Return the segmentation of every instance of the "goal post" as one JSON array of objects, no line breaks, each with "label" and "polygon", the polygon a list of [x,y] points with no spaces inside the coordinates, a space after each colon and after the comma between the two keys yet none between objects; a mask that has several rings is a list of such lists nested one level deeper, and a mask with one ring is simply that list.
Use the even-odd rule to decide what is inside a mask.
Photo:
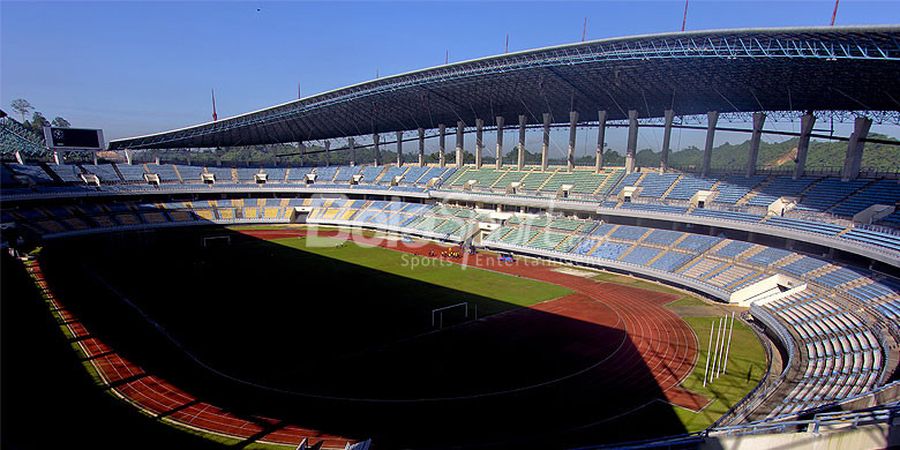
[{"label": "goal post", "polygon": [[453,310],[462,310],[465,318],[469,319],[469,302],[461,302],[459,303],[433,309],[431,313],[431,324],[432,328],[443,329],[443,317],[445,312]]},{"label": "goal post", "polygon": [[219,246],[226,246],[231,245],[231,235],[212,235],[210,236],[205,236],[201,238],[201,243],[203,248],[207,248]]}]

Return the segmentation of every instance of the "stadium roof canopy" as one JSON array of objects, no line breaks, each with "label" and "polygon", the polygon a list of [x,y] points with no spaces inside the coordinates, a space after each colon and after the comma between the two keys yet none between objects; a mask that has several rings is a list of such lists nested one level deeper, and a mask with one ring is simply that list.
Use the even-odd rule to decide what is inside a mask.
[{"label": "stadium roof canopy", "polygon": [[667,108],[679,115],[694,115],[708,112],[743,113],[758,111],[900,111],[900,26],[721,30],[671,33],[605,39],[493,56],[420,70],[361,83],[218,121],[160,133],[111,141],[111,149],[171,148],[233,146],[305,141],[436,127],[441,123],[453,128],[459,120],[472,127],[477,117],[492,125],[496,116],[504,116],[507,125],[517,124],[520,113],[526,115],[529,123],[542,122],[542,113],[551,113],[553,123],[569,122],[569,111],[578,111],[583,121],[596,120],[598,110],[606,110],[610,120],[625,119],[629,110],[637,110],[641,118],[662,116]]},{"label": "stadium roof canopy", "polygon": [[49,152],[45,144],[42,136],[37,135],[20,123],[9,116],[3,115],[0,118],[0,155],[11,155],[18,151],[24,156],[31,157],[38,157],[47,155]]}]

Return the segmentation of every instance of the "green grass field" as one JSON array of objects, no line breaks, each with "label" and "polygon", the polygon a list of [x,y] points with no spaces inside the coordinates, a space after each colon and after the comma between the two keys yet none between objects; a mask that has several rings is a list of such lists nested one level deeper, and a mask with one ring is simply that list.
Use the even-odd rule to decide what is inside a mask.
[{"label": "green grass field", "polygon": [[[200,248],[198,238],[204,231],[144,235],[141,242],[128,241],[135,251],[123,253],[116,238],[95,238],[89,256],[94,269],[160,321],[211,364],[228,373],[268,385],[319,393],[380,398],[400,398],[466,394],[521,385],[561,374],[580,363],[575,325],[546,320],[522,335],[507,333],[495,334],[483,325],[468,334],[459,326],[437,334],[430,323],[431,309],[464,301],[477,304],[480,317],[530,306],[573,293],[566,287],[379,247],[361,246],[335,239],[316,237],[318,245],[308,246],[312,239],[292,237],[267,241],[240,234],[231,246]],[[665,422],[673,432],[702,430],[754,388],[766,369],[765,352],[753,332],[736,320],[728,373],[704,388],[702,381],[710,325],[728,308],[700,300],[682,291],[630,277],[598,272],[592,279],[677,295],[668,307],[686,321],[700,340],[697,364],[682,386],[713,401],[699,413],[659,402],[632,420]],[[65,254],[56,253],[56,274],[72,278],[70,296],[89,316],[123,308],[115,299],[97,298],[98,287],[84,286],[89,277],[72,271],[74,255],[82,255],[79,241],[73,241]],[[115,322],[101,324],[127,348],[153,347],[137,337],[121,313]],[[142,362],[149,367],[172,365],[167,357],[141,351]],[[324,403],[316,414],[346,421],[338,407]],[[374,367],[362,381],[344,367]],[[191,258],[171,258],[173,254],[190,252]],[[141,283],[148,279],[161,279],[167,283]],[[80,302],[89,292],[94,296],[90,302]],[[193,378],[184,377],[185,387],[190,388]],[[215,437],[217,442],[234,444],[226,438]],[[481,369],[472,379],[472,366]],[[213,346],[208,336],[218,336]],[[456,386],[453,380],[469,380]]]},{"label": "green grass field", "polygon": [[307,246],[307,238],[292,238],[278,239],[270,241],[281,245],[375,270],[499,301],[510,305],[527,306],[564,296],[572,292],[568,289],[561,286],[471,267],[464,267],[458,264],[377,247],[365,247],[354,244],[340,245],[343,241],[331,238],[315,237],[329,246]]},{"label": "green grass field", "polygon": [[[703,380],[709,342],[710,329],[720,317],[688,317],[684,319],[692,328],[699,338],[700,350],[697,363],[693,371],[684,381],[682,386],[696,393],[702,394],[713,401],[702,410],[696,413],[676,406],[676,412],[688,431],[698,431],[708,427],[733,405],[747,395],[760,381],[766,370],[767,364],[765,352],[754,332],[738,320],[734,320],[734,329],[727,367],[727,372],[704,387]],[[714,334],[713,341],[714,346],[716,337]]]},{"label": "green grass field", "polygon": [[[707,303],[682,291],[646,281],[609,273],[600,273],[593,278],[599,282],[610,282],[660,292],[676,294],[681,297],[668,305],[692,328],[699,341],[699,358],[693,371],[684,381],[682,387],[712,400],[702,411],[695,412],[679,407],[671,406],[688,431],[699,431],[709,426],[758,384],[766,369],[766,357],[763,347],[753,332],[739,320],[735,322],[728,372],[704,388],[702,381],[711,324],[727,311],[724,307]],[[306,247],[306,239],[289,238],[271,241],[282,245],[377,270],[502,301],[509,304],[527,306],[567,294],[568,290],[563,287],[478,269],[463,268],[455,264],[435,264],[433,260],[380,248],[372,248],[349,245],[340,246],[336,239],[331,247]],[[465,284],[459,284],[460,272],[465,272]]]}]

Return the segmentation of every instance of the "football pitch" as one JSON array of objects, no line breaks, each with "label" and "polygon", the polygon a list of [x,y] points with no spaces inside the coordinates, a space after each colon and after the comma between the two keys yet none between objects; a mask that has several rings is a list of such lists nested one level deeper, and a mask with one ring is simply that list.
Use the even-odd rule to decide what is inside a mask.
[{"label": "football pitch", "polygon": [[[378,247],[330,238],[331,229],[312,239],[304,230],[206,228],[97,236],[54,242],[40,256],[50,284],[72,311],[98,336],[139,365],[197,396],[236,412],[281,417],[331,433],[376,438],[387,448],[412,446],[446,433],[449,443],[509,443],[510,436],[557,443],[564,429],[570,443],[627,440],[699,429],[751,389],[764,367],[764,358],[755,375],[726,393],[696,387],[697,333],[705,329],[701,323],[686,322],[664,307],[683,295],[642,281],[630,287],[627,278],[607,274],[591,279],[556,271],[555,266],[523,260],[506,267],[485,269],[497,256],[480,254],[475,260],[433,258],[442,248],[433,243],[384,241]],[[203,237],[229,235],[230,245],[203,246]],[[435,327],[435,309],[464,304],[445,311]]]}]

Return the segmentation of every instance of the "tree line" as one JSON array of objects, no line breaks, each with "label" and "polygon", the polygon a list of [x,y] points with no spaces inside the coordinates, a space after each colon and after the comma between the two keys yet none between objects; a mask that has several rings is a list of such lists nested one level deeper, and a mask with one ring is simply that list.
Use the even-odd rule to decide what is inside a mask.
[{"label": "tree line", "polygon": [[[19,114],[21,122],[24,126],[32,131],[38,136],[43,136],[43,128],[46,126],[51,126],[63,128],[67,128],[71,126],[70,122],[61,116],[57,116],[50,120],[47,119],[42,112],[38,111],[27,99],[20,98],[11,101],[10,105],[13,111]],[[30,113],[31,120],[27,119]]]}]

